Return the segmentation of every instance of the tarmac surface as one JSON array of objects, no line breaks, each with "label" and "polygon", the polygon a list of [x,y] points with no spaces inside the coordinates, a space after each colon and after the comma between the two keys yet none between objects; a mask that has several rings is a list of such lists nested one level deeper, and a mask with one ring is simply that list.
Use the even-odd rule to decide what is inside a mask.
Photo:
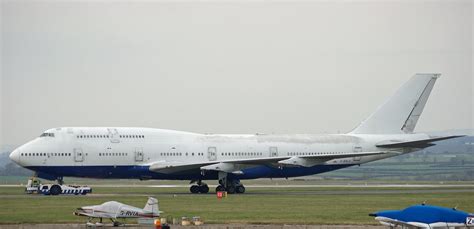
[{"label": "tarmac surface", "polygon": [[[345,184],[313,185],[280,185],[276,184],[266,185],[246,185],[244,184],[246,188],[444,188],[464,188],[462,187],[469,188],[467,187],[474,188],[474,184]],[[98,187],[108,187],[112,188],[115,187],[119,188],[136,187],[162,188],[189,188],[190,184],[184,185],[146,185],[124,184],[126,185],[118,184],[95,184],[89,186]],[[4,184],[0,186],[1,187],[23,187],[26,185],[16,184]],[[210,187],[216,187],[216,185],[207,185]]]},{"label": "tarmac surface", "polygon": [[[470,192],[474,193],[474,186],[469,185],[457,186],[444,185],[434,186],[404,185],[400,189],[392,190],[394,189],[364,190],[295,190],[290,192],[286,192],[270,191],[272,192],[258,191],[252,192],[252,188],[257,186],[246,186],[248,192],[239,195],[283,195],[288,196],[311,195],[368,195],[391,194],[413,194],[436,193],[463,193]],[[96,194],[92,193],[87,195],[93,197],[135,196],[148,196],[147,194],[135,193],[124,193],[116,194],[112,193],[102,194]],[[192,194],[186,191],[176,192],[172,191],[168,192],[161,190],[161,192],[154,195],[158,196],[163,195],[195,195],[197,194]],[[22,193],[15,195],[0,195],[0,198],[16,198],[26,196]],[[388,187],[386,186],[376,186],[373,185],[369,186],[360,186],[363,187]],[[437,187],[437,189],[423,189],[427,187]],[[215,195],[211,188],[209,195]],[[143,187],[141,186],[127,186],[131,188],[136,187]],[[285,188],[290,187],[301,187],[299,186],[285,186]],[[358,186],[340,186],[343,187],[360,187]],[[333,186],[322,186],[325,187],[335,187]],[[268,186],[274,188],[277,186]],[[456,186],[456,190],[452,188]],[[93,187],[99,187],[98,185]],[[158,188],[158,186],[152,186]],[[404,188],[410,188],[408,189],[402,189]]]},{"label": "tarmac surface", "polygon": [[[288,229],[292,228],[301,229],[384,229],[387,227],[376,225],[378,226],[372,225],[263,225],[241,224],[208,224],[210,225],[192,226],[171,225],[171,228],[175,229],[242,229],[246,228],[255,229]],[[84,224],[20,224],[18,225],[0,225],[0,229],[28,229],[32,228],[37,229],[50,229],[73,228],[81,229],[84,228],[92,228],[87,226]],[[106,225],[100,228],[123,228],[132,229],[155,228],[152,226],[146,226],[128,225],[117,227],[112,227],[112,225]]]}]

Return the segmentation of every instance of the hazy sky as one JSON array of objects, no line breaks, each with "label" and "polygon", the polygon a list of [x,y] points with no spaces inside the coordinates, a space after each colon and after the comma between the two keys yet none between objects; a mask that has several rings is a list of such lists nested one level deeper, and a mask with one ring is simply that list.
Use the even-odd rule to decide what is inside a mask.
[{"label": "hazy sky", "polygon": [[473,1],[267,1],[230,1],[148,1],[138,2],[116,1],[2,1],[1,6],[1,129],[0,144],[21,144],[37,136],[46,129],[62,126],[139,126],[213,133],[333,133],[349,131],[371,113],[404,82],[417,72],[439,72],[444,75],[437,82],[416,130],[421,131],[474,128],[473,81]]}]

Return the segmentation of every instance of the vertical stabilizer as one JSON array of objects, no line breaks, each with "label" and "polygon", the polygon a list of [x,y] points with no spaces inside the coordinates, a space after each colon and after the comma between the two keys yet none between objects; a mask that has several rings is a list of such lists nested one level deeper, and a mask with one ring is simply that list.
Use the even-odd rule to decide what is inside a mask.
[{"label": "vertical stabilizer", "polygon": [[150,197],[149,197],[147,202],[144,208],[145,211],[152,212],[154,214],[159,215],[159,211],[158,202],[156,198]]},{"label": "vertical stabilizer", "polygon": [[441,74],[434,73],[430,74],[417,74],[399,88],[393,96],[392,96],[384,103],[372,114],[350,133],[354,134],[391,134],[412,133],[422,112],[425,105],[436,80]]}]

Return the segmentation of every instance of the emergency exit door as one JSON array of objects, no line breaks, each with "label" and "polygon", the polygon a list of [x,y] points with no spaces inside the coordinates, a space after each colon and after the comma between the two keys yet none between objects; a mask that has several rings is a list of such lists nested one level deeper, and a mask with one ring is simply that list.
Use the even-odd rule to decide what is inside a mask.
[{"label": "emergency exit door", "polygon": [[135,161],[138,162],[142,162],[144,158],[143,148],[136,148],[135,151]]},{"label": "emergency exit door", "polygon": [[276,147],[270,147],[269,150],[269,156],[272,157],[277,157],[278,155],[278,148]]},{"label": "emergency exit door", "polygon": [[84,158],[84,156],[83,152],[81,148],[74,148],[74,153],[73,151],[74,157],[74,161],[77,162],[83,162]]},{"label": "emergency exit door", "polygon": [[209,161],[213,161],[217,160],[217,151],[216,147],[208,147],[208,159]]},{"label": "emergency exit door", "polygon": [[[356,153],[361,153],[363,150],[361,146],[354,146],[353,148],[353,152]],[[353,158],[354,162],[355,160],[356,162],[361,160],[361,157],[359,156],[357,156]]]}]

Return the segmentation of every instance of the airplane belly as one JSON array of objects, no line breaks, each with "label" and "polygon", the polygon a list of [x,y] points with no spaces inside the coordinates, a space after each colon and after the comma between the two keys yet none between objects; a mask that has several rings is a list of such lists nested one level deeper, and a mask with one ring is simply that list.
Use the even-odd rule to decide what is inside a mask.
[{"label": "airplane belly", "polygon": [[[190,180],[197,179],[210,180],[219,178],[217,172],[213,171],[205,172],[204,177],[199,169],[179,174],[168,174],[158,173],[150,171],[148,166],[33,166],[27,168],[46,174],[51,175],[51,177],[58,176],[84,177],[89,178],[130,179],[158,179],[181,180]],[[322,173],[352,166],[354,164],[343,164],[341,165],[319,165],[311,167],[285,167],[281,168],[265,165],[258,166],[247,168],[242,170],[243,174],[231,174],[231,176],[240,179],[274,178],[280,178],[304,176]]]}]

